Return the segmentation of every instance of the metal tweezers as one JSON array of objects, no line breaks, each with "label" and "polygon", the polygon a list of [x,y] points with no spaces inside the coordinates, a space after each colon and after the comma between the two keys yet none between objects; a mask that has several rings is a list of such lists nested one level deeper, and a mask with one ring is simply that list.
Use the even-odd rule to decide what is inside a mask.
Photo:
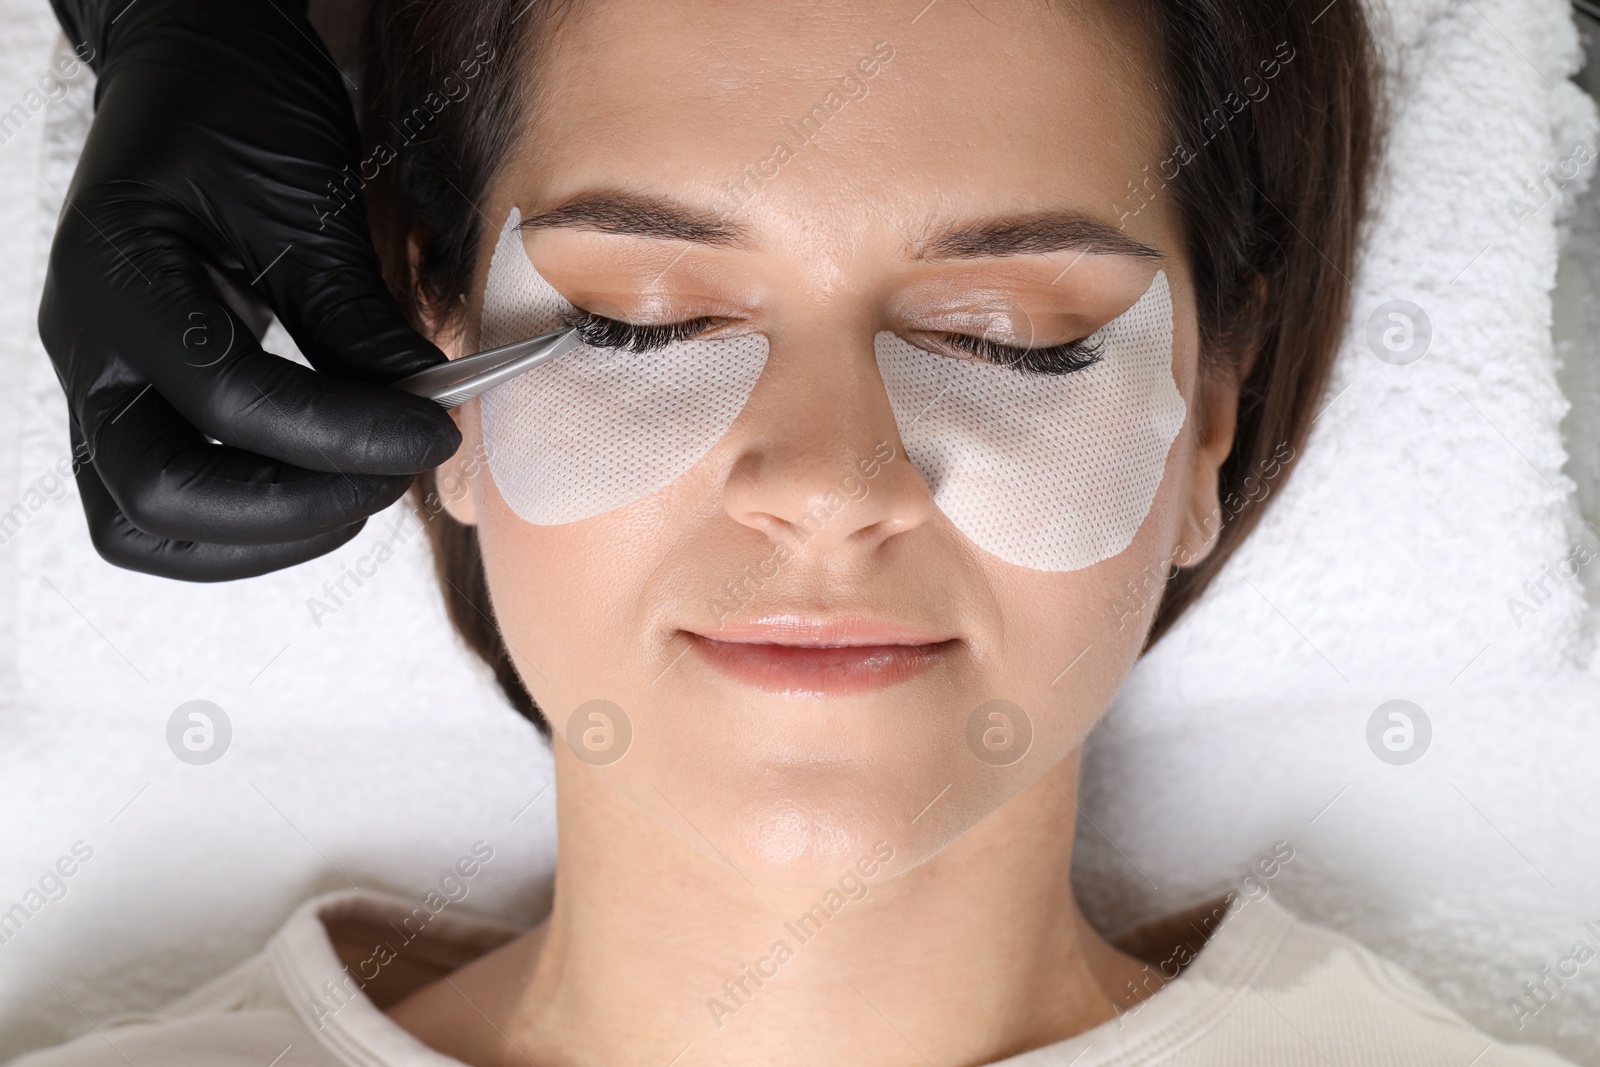
[{"label": "metal tweezers", "polygon": [[425,369],[394,384],[396,388],[433,400],[445,408],[453,408],[480,395],[491,388],[571,351],[582,343],[576,328],[562,327],[547,333],[487,350]]}]

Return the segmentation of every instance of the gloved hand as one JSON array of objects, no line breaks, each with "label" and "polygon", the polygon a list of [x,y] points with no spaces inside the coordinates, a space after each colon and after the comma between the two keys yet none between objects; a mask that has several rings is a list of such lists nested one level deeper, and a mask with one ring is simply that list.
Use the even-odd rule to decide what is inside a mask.
[{"label": "gloved hand", "polygon": [[[351,539],[369,515],[402,496],[414,474],[439,464],[455,451],[460,435],[441,407],[383,384],[442,361],[441,352],[406,326],[384,286],[360,201],[353,198],[361,144],[342,77],[294,0],[51,0],[73,44],[87,43],[98,78],[95,116],[54,240],[39,318],[40,333],[68,398],[74,451],[81,458],[77,478],[94,544],[105,559],[126,568],[195,581],[225,580],[263,573],[319,556]],[[316,370],[264,353],[239,315],[229,313],[206,264],[264,297]]]}]

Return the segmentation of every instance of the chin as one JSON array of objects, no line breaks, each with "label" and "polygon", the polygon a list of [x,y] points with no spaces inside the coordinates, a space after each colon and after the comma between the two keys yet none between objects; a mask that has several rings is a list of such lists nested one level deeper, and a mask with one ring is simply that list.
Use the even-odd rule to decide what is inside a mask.
[{"label": "chin", "polygon": [[[829,745],[798,745],[792,734],[767,731],[783,738],[786,748],[807,747],[811,753],[804,760],[778,759],[773,751],[723,750],[724,759],[702,760],[698,791],[672,790],[683,815],[695,829],[686,842],[703,850],[706,842],[739,872],[754,883],[799,888],[831,885],[877,849],[891,851],[893,859],[879,864],[896,875],[927,861],[999,807],[1021,786],[1025,768],[997,769],[973,760],[963,740],[952,746],[946,736],[962,734],[926,721],[911,729],[897,730],[893,741],[868,730],[828,730]],[[843,740],[856,755],[846,759],[836,750]]]},{"label": "chin", "polygon": [[[838,795],[791,797],[748,804],[740,813],[736,825],[730,827],[729,844],[738,855],[728,857],[752,882],[796,888],[827,888],[861,867],[863,859],[877,856],[872,880],[882,879],[890,870],[898,870],[903,856],[905,828],[900,820],[887,818],[883,808],[858,794],[843,802]],[[886,867],[885,853],[894,858]]]}]

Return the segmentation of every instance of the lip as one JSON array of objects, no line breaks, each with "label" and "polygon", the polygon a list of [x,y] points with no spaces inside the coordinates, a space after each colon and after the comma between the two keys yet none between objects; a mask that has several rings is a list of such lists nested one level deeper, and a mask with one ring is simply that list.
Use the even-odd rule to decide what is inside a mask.
[{"label": "lip", "polygon": [[721,627],[709,634],[684,631],[699,656],[720,674],[767,691],[797,695],[841,695],[884,688],[911,679],[933,666],[959,642],[952,635],[879,619],[859,617],[816,619],[790,615],[775,615],[745,623]]}]

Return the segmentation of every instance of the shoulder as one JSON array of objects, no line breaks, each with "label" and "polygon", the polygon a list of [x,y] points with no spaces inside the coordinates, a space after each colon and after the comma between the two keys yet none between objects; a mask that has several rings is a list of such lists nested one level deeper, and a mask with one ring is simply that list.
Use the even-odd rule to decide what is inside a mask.
[{"label": "shoulder", "polygon": [[[320,1067],[335,1064],[288,1003],[272,961],[272,945],[159,1010],[126,1014],[90,1024],[89,1031],[61,1045],[31,1052],[8,1062],[4,1067],[125,1067],[129,1065],[206,1063],[218,1067],[268,1067]],[[331,894],[302,904],[273,940],[279,941],[298,923],[304,925],[304,913],[341,895]]]},{"label": "shoulder", "polygon": [[273,987],[265,957],[259,954],[158,1012],[124,1015],[99,1023],[88,1032],[65,1044],[32,1052],[10,1062],[6,1067],[126,1067],[130,1064],[203,1063],[217,1067],[266,1067],[329,1067],[337,1061],[328,1058],[294,1013],[261,994]]},{"label": "shoulder", "polygon": [[1127,1062],[1160,1062],[1181,1065],[1222,1062],[1271,1062],[1280,1067],[1347,1062],[1373,1067],[1571,1067],[1568,1061],[1541,1047],[1497,1043],[1443,1005],[1409,972],[1346,936],[1296,918],[1273,898],[1229,896],[1140,929],[1117,941],[1171,981],[1118,1017],[1102,1034],[1127,1052]]},{"label": "shoulder", "polygon": [[447,907],[453,900],[430,893],[422,905],[381,891],[350,889],[319,896],[300,904],[261,952],[160,1011],[102,1022],[72,1042],[15,1059],[8,1067],[117,1067],[203,1063],[211,1067],[328,1067],[353,1063],[441,1067],[460,1064],[431,1052],[385,1016],[379,1005],[395,1002],[421,986],[507,944],[526,931]]},{"label": "shoulder", "polygon": [[1260,933],[1276,942],[1240,991],[1242,1002],[1268,1023],[1275,1021],[1301,1032],[1308,1042],[1330,1054],[1358,1055],[1369,1048],[1411,1065],[1477,1062],[1482,1067],[1572,1067],[1568,1061],[1545,1048],[1531,1045],[1509,1045],[1493,1040],[1435,998],[1411,972],[1342,934],[1295,918],[1274,902],[1262,901],[1243,910]]},{"label": "shoulder", "polygon": [[195,1015],[180,1018],[134,1017],[105,1024],[63,1045],[31,1053],[11,1062],[10,1067],[125,1067],[129,1064],[179,1064],[204,1063],[211,1067],[334,1067],[339,1061],[329,1058],[321,1045],[313,1041],[291,1013],[271,1009]]}]

